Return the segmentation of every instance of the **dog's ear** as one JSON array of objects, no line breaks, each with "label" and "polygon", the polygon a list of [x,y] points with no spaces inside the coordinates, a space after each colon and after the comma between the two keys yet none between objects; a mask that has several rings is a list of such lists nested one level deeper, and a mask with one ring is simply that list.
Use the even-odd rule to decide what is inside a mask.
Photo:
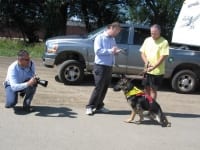
[{"label": "dog's ear", "polygon": [[132,82],[133,79],[129,79],[128,78],[127,83],[126,87],[127,85],[126,90],[128,91],[132,89],[134,85]]}]

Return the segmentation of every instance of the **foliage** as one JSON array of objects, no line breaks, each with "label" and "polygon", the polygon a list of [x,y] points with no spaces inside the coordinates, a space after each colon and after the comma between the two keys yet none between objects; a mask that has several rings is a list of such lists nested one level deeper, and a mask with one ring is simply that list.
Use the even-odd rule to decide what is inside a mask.
[{"label": "foliage", "polygon": [[126,22],[127,20],[132,21],[138,23],[145,23],[152,24],[157,23],[161,25],[163,34],[169,40],[170,40],[173,28],[179,12],[181,7],[184,0],[120,0],[0,0],[0,27],[2,28],[6,26],[16,28],[21,31],[25,42],[27,38],[29,43],[39,42],[37,31],[42,28],[45,32],[45,39],[54,36],[60,35],[64,35],[66,30],[66,24],[69,19],[74,16],[81,19],[81,21],[85,23],[87,31],[89,32],[94,29],[110,23],[114,21],[118,21],[122,23]]},{"label": "foliage", "polygon": [[25,42],[27,37],[28,38],[28,42],[32,43],[33,42],[37,42],[39,41],[39,37],[37,36],[36,31],[39,30],[39,29],[41,25],[41,20],[43,16],[41,1],[36,1],[32,0],[26,1],[28,0],[23,0],[19,1],[15,0],[2,0],[0,1],[1,7],[1,11],[0,15],[1,17],[1,22],[2,22],[7,26],[18,28],[21,32]]},{"label": "foliage", "polygon": [[41,58],[42,55],[44,51],[44,43],[38,43],[32,44],[28,44],[21,40],[2,39],[0,39],[0,56],[16,56],[17,52],[21,49],[25,49],[30,52],[31,57],[36,57]]},{"label": "foliage", "polygon": [[128,1],[130,8],[130,16],[131,20],[132,20],[139,23],[144,23],[153,24],[157,23],[157,24],[161,25],[163,34],[170,42],[173,29],[182,5],[184,0],[133,0],[128,0]]},{"label": "foliage", "polygon": [[5,26],[18,28],[21,32],[25,41],[28,37],[28,42],[33,43],[31,42],[36,42],[39,40],[36,31],[43,27],[45,31],[45,39],[49,37],[60,35],[64,35],[66,30],[66,24],[67,20],[74,16],[78,17],[86,24],[86,28],[88,32],[96,28],[112,22],[117,21],[123,22],[125,17],[125,12],[121,12],[121,7],[126,7],[125,0],[83,0],[40,0],[34,1],[36,0],[0,0],[1,8],[0,13],[0,17],[1,21]]},{"label": "foliage", "polygon": [[49,37],[61,35],[64,35],[66,32],[67,13],[67,8],[69,4],[68,1],[64,0],[46,0],[44,4],[44,20],[45,34],[45,39]]},{"label": "foliage", "polygon": [[73,16],[78,16],[82,20],[85,22],[86,26],[88,32],[94,29],[110,23],[114,21],[125,22],[126,18],[127,20],[126,12],[121,11],[124,10],[125,10],[127,5],[126,4],[126,0],[83,0],[76,0],[70,8],[70,15]]}]

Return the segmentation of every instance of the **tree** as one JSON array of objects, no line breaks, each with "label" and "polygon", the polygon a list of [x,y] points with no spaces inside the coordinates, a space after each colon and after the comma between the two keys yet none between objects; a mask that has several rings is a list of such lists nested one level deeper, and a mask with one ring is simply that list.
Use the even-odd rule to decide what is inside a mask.
[{"label": "tree", "polygon": [[0,1],[1,5],[1,20],[6,26],[18,28],[21,32],[25,42],[27,38],[29,43],[37,42],[39,41],[39,37],[36,32],[38,30],[39,30],[41,23],[40,21],[43,16],[42,9],[42,1],[38,1],[30,0],[29,1],[23,0],[19,1],[15,0],[11,0],[5,1],[7,0],[2,0]]},{"label": "tree", "polygon": [[68,16],[68,12],[67,11],[69,6],[72,5],[73,1],[74,0],[45,0],[44,9],[45,15],[44,19],[45,35],[45,39],[52,36],[63,35],[66,33],[66,24]]},{"label": "tree", "polygon": [[45,39],[53,36],[62,35],[66,34],[66,24],[67,20],[71,18],[72,16],[76,16],[82,20],[85,24],[88,32],[94,29],[110,23],[116,21],[123,22],[125,17],[125,13],[121,11],[121,7],[126,8],[125,1],[127,0],[95,0],[97,1],[91,0],[40,0],[36,1],[32,0],[1,0],[1,6],[3,6],[2,11],[2,15],[4,19],[4,23],[8,26],[14,27],[20,30],[23,36],[24,40],[28,39],[29,42],[35,42],[39,40],[37,33],[39,29],[43,28],[45,32]]},{"label": "tree", "polygon": [[130,7],[130,17],[132,21],[140,23],[154,24],[156,23],[160,25],[161,25],[163,35],[169,40],[167,41],[171,41],[171,37],[173,29],[182,5],[184,0],[133,0],[128,0],[128,3]]},{"label": "tree", "polygon": [[126,0],[84,0],[74,0],[73,6],[71,7],[70,8],[70,16],[76,16],[82,20],[85,24],[88,32],[94,29],[110,23],[114,21],[124,22],[125,19],[126,21],[126,17],[125,13],[127,12],[120,11],[123,9],[121,9],[122,7],[125,8],[126,6],[125,4]]},{"label": "tree", "polygon": [[[66,26],[67,20],[74,16],[81,19],[85,23],[87,31],[89,32],[94,29],[110,23],[116,21],[123,23],[130,20],[136,23],[145,23],[152,24],[156,23],[161,25],[163,34],[170,42],[171,39],[172,31],[182,4],[184,0],[120,0],[0,0],[0,18],[1,24],[19,29],[23,36],[24,40],[28,39],[29,43],[35,42],[39,40],[39,36],[37,35],[37,31],[42,28],[45,30],[45,39],[53,36],[62,35],[66,34]],[[129,8],[129,12],[127,11]]]}]

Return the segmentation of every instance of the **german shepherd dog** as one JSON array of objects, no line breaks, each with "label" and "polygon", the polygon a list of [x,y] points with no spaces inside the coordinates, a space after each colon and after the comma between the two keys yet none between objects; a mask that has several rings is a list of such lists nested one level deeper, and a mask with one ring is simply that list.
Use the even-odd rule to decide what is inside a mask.
[{"label": "german shepherd dog", "polygon": [[121,78],[113,88],[114,91],[123,91],[128,102],[132,109],[131,115],[130,116],[125,122],[129,123],[134,120],[136,114],[138,114],[140,118],[137,122],[140,123],[143,121],[144,117],[144,115],[152,120],[157,120],[158,123],[163,127],[170,127],[171,125],[170,121],[169,123],[159,104],[148,95],[144,93],[145,92],[137,88],[134,84],[134,80],[126,77],[127,76],[121,75]]}]

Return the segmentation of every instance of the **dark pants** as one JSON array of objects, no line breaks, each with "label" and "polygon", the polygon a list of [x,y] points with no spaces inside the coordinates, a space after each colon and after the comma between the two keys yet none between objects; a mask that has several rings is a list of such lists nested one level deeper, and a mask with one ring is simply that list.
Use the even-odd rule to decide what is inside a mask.
[{"label": "dark pants", "polygon": [[151,88],[156,90],[161,86],[163,79],[163,75],[154,75],[146,73],[144,76],[143,82],[142,83],[145,88],[147,87],[151,87]]},{"label": "dark pants", "polygon": [[112,76],[112,67],[108,66],[95,64],[94,67],[94,71],[93,71],[95,83],[95,88],[94,88],[89,101],[88,105],[86,105],[86,108],[96,108],[97,110],[103,107],[104,105],[103,101],[107,92],[107,90],[109,86]]}]

